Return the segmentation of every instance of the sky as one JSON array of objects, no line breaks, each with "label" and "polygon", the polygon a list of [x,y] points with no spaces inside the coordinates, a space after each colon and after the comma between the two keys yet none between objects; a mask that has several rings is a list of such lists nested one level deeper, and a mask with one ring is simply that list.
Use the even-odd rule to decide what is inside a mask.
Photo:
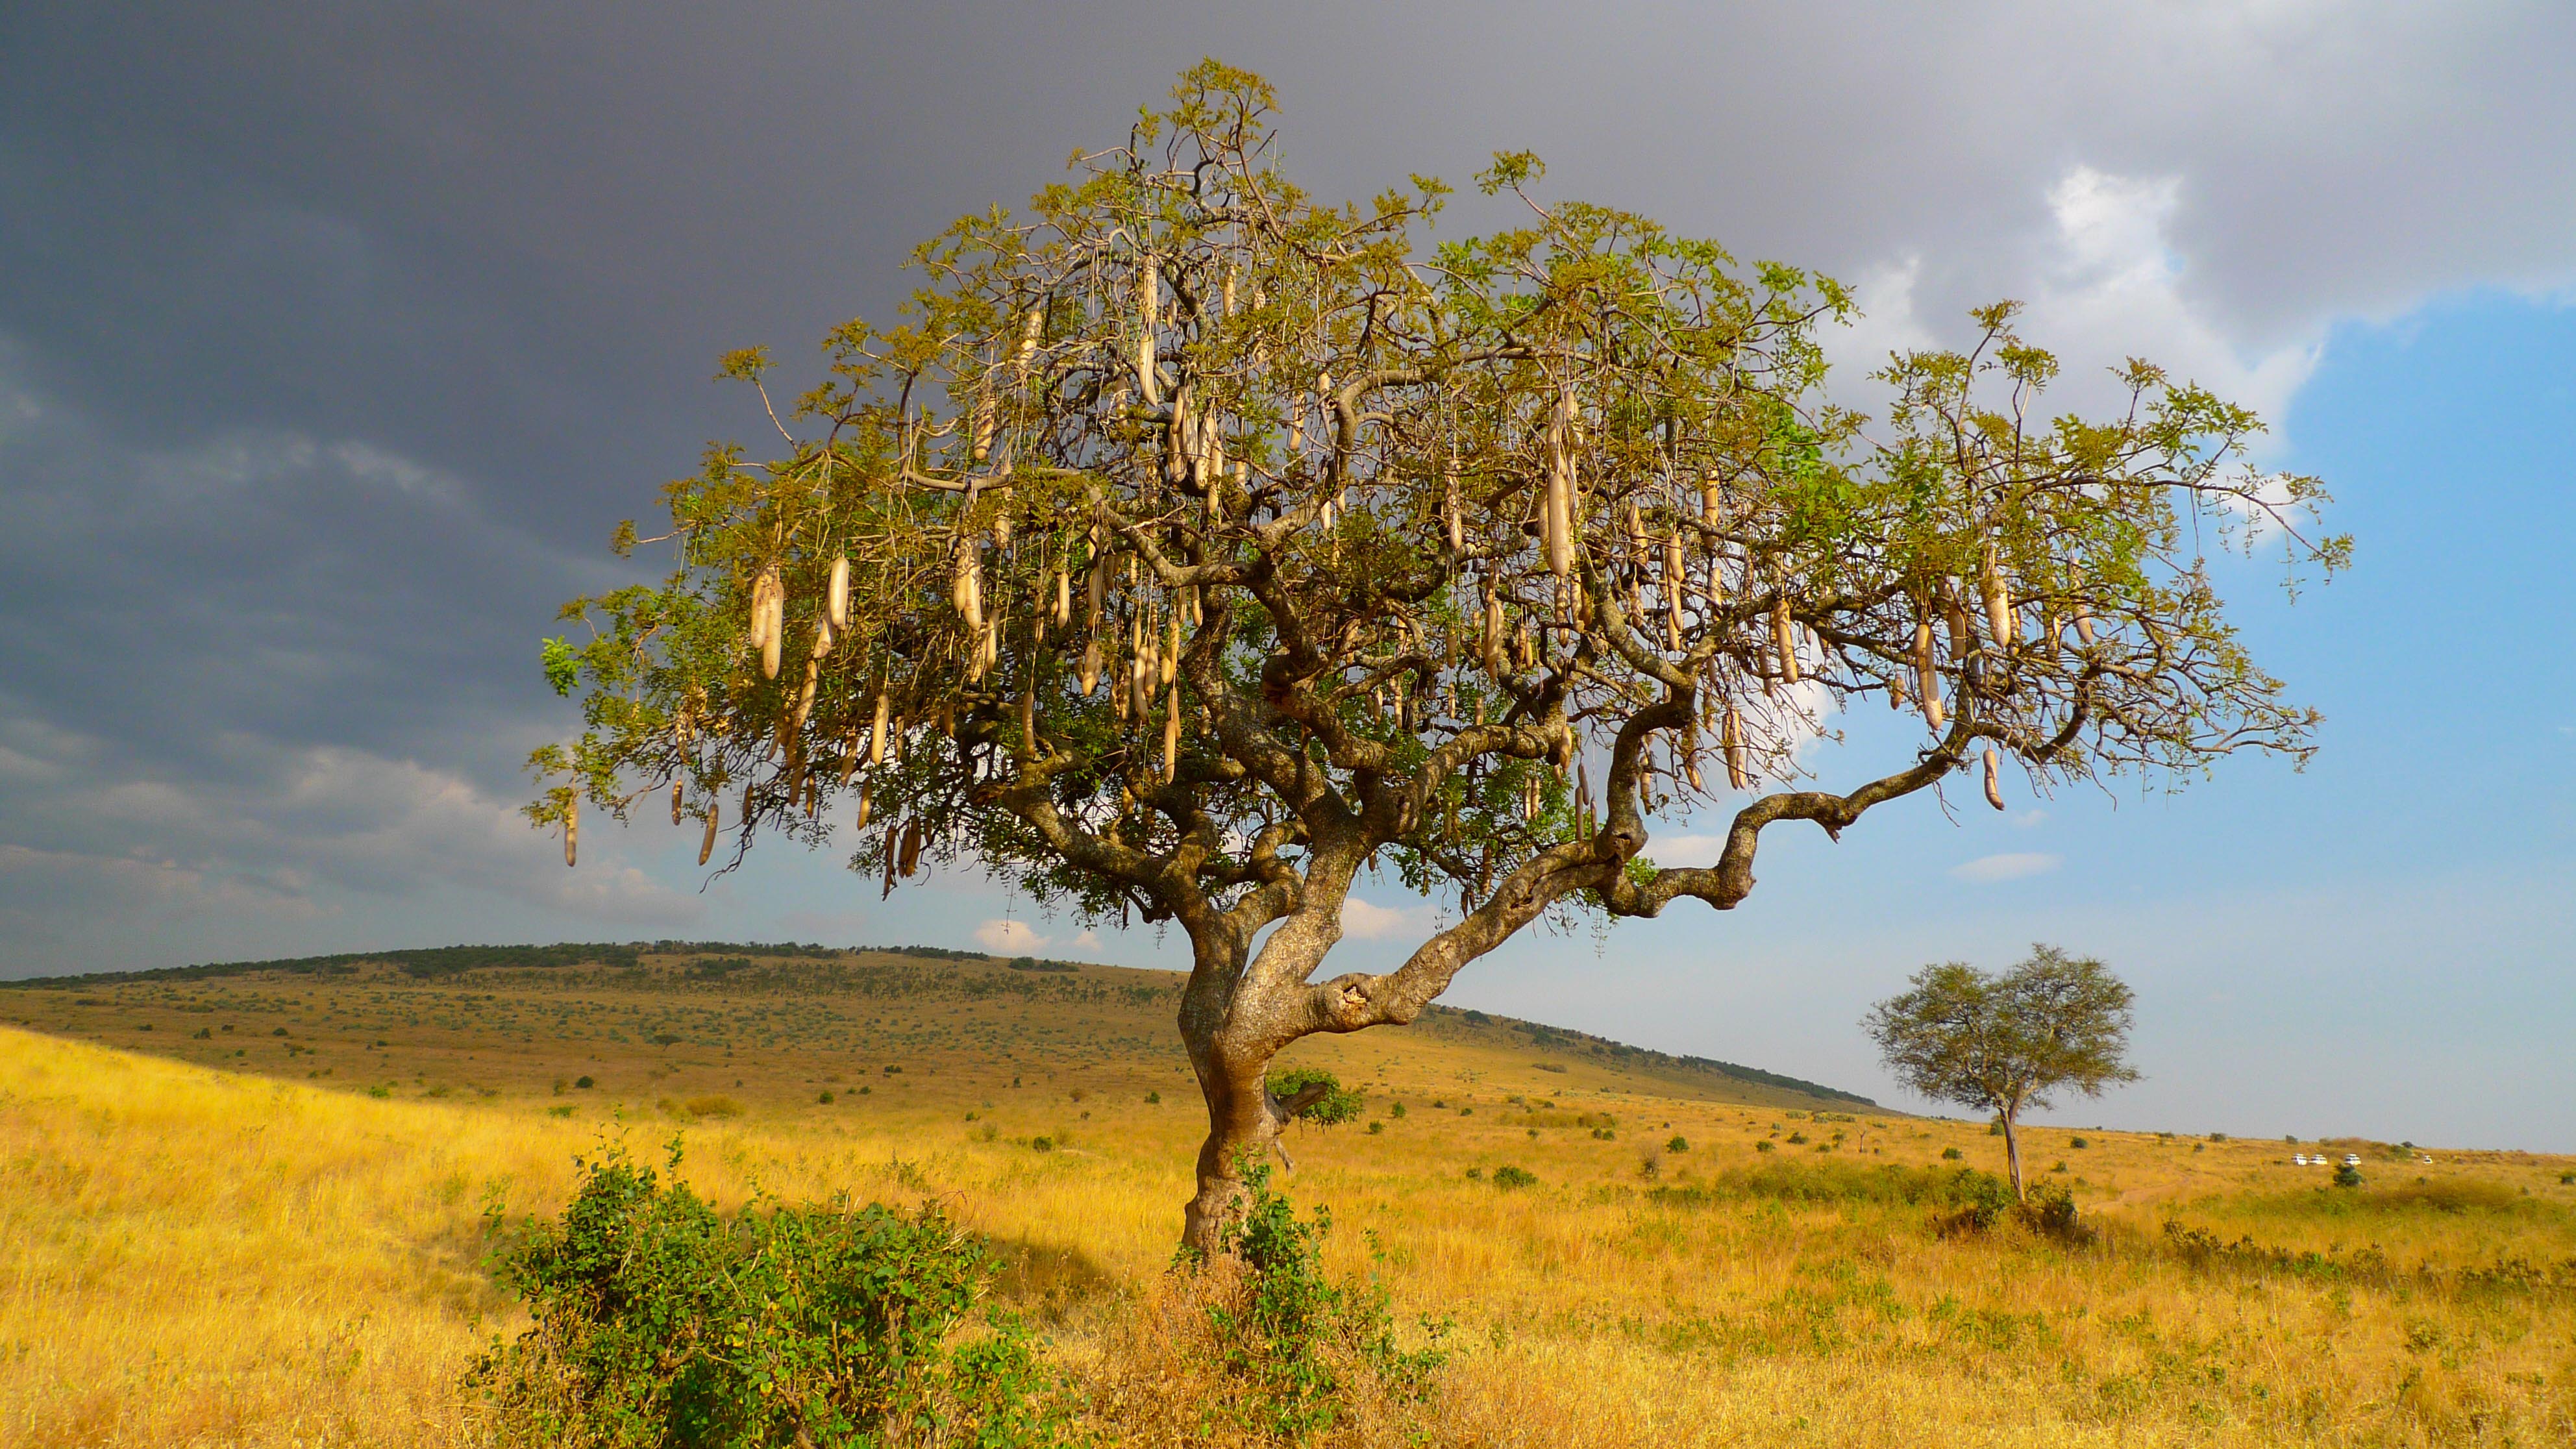
[{"label": "sky", "polygon": [[[2180,788],[2077,789],[1988,811],[1969,786],[1879,809],[1840,842],[1773,831],[1743,907],[1515,941],[1462,976],[1449,1001],[1818,1079],[1907,1108],[1856,1023],[1929,961],[2007,965],[2039,940],[2105,959],[2137,990],[2136,1084],[2050,1114],[2070,1124],[2576,1150],[2576,582],[2576,10],[2553,4],[1794,5],[1155,5],[0,6],[0,978],[452,942],[701,938],[981,946],[1132,964],[1182,964],[1176,941],[1050,920],[973,874],[940,875],[883,901],[832,856],[771,847],[711,882],[678,831],[586,832],[578,871],[518,818],[527,750],[574,725],[535,664],[560,600],[631,577],[605,543],[712,439],[756,439],[753,400],[709,380],[719,351],[759,342],[792,360],[849,316],[891,317],[909,247],[964,211],[1018,203],[1211,54],[1277,83],[1289,165],[1318,194],[1363,198],[1416,172],[1466,182],[1497,149],[1542,154],[1548,195],[1604,201],[1851,283],[1866,314],[1831,344],[1848,395],[1888,349],[1961,342],[1972,304],[2023,299],[2027,338],[2062,355],[2066,406],[2099,405],[2112,363],[2145,355],[2263,413],[2262,466],[2322,475],[2357,557],[2333,583],[2284,597],[2277,559],[2223,563],[2217,576],[2258,660],[2327,716],[2309,767],[2236,759]],[[1330,969],[1393,965],[1435,918],[1389,879],[1364,885]],[[1858,716],[1816,760],[1855,779],[1901,740]],[[1647,853],[1687,861],[1722,820],[1664,821]],[[1443,230],[1491,224],[1470,192]]]}]

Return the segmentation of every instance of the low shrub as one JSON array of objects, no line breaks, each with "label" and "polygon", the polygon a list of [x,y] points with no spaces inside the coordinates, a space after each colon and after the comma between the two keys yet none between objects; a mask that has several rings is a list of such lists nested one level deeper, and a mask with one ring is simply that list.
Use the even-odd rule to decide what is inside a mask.
[{"label": "low shrub", "polygon": [[[2403,1216],[2433,1214],[2527,1216],[2564,1210],[2523,1195],[2504,1183],[2474,1179],[2432,1179],[2420,1177],[2413,1181],[2379,1186],[2360,1185],[2344,1191],[2328,1192],[2318,1186],[2239,1202],[2261,1216],[2285,1218]],[[2340,1169],[2335,1180],[2341,1185]]]},{"label": "low shrub", "polygon": [[1339,1125],[1356,1119],[1364,1109],[1365,1100],[1362,1093],[1342,1086],[1335,1074],[1319,1068],[1299,1067],[1280,1072],[1269,1077],[1269,1091],[1284,1101],[1313,1086],[1322,1088],[1320,1095],[1299,1109],[1295,1115],[1300,1120],[1323,1126]]},{"label": "low shrub", "polygon": [[2532,1204],[2503,1183],[2473,1179],[2419,1180],[2367,1190],[2357,1199],[2361,1206],[2390,1211],[2435,1211],[2449,1213],[2485,1212],[2514,1214],[2528,1211]]},{"label": "low shrub", "polygon": [[469,1372],[503,1444],[601,1446],[783,1446],[932,1442],[990,1449],[1065,1443],[1071,1418],[1061,1386],[1016,1321],[975,1311],[994,1267],[981,1245],[930,1209],[908,1216],[881,1206],[756,1204],[731,1218],[614,1148],[583,1164],[579,1188],[559,1223],[531,1219],[509,1234],[495,1218],[497,1279],[525,1303],[534,1325],[513,1340],[496,1340]]},{"label": "low shrub", "polygon": [[1247,1161],[1242,1168],[1249,1199],[1245,1212],[1222,1234],[1223,1255],[1238,1272],[1216,1276],[1203,1309],[1218,1365],[1234,1385],[1228,1410],[1246,1426],[1290,1442],[1304,1443],[1349,1415],[1357,1400],[1384,1400],[1413,1405],[1425,1399],[1446,1356],[1436,1344],[1444,1325],[1424,1324],[1433,1343],[1410,1352],[1397,1345],[1387,1290],[1374,1280],[1329,1278],[1321,1257],[1331,1227],[1330,1213],[1320,1205],[1303,1221],[1285,1196],[1272,1190],[1269,1165]]},{"label": "low shrub", "polygon": [[1491,1179],[1498,1188],[1509,1190],[1535,1186],[1539,1180],[1534,1174],[1515,1165],[1506,1164],[1495,1168]]},{"label": "low shrub", "polygon": [[2096,1234],[2080,1222],[2077,1205],[2070,1190],[2059,1184],[2041,1183],[2032,1186],[2027,1199],[2014,1209],[2016,1218],[2033,1232],[2068,1245],[2084,1245],[2092,1242]]},{"label": "low shrub", "polygon": [[2008,1184],[1994,1175],[1970,1168],[1946,1169],[1910,1167],[1893,1163],[1874,1166],[1809,1158],[1728,1171],[1706,1185],[1657,1188],[1648,1193],[1651,1200],[1670,1206],[1701,1206],[1719,1200],[1764,1199],[1805,1203],[1928,1206],[1942,1211],[1936,1222],[1944,1231],[1986,1231],[2002,1223],[2017,1205]]}]

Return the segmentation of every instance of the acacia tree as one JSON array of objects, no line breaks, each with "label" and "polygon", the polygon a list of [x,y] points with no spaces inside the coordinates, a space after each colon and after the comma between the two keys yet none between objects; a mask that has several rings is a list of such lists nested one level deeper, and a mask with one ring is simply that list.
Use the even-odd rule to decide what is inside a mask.
[{"label": "acacia tree", "polygon": [[2057,1092],[2070,1088],[2089,1098],[2139,1075],[2125,1062],[2133,993],[2096,958],[2071,958],[2058,948],[2042,944],[2025,960],[1997,977],[1956,962],[1925,967],[1910,979],[1911,990],[1876,1005],[1863,1023],[1900,1081],[1919,1095],[1995,1114],[2005,1138],[2011,1183],[2017,1199],[2027,1199],[2017,1132],[2018,1119],[2026,1109],[2047,1107]]},{"label": "acacia tree", "polygon": [[[1838,833],[1871,809],[1974,767],[1999,807],[2006,759],[2041,787],[2131,768],[2186,772],[2239,748],[2306,754],[2313,714],[2289,707],[2236,643],[2194,550],[2260,525],[2298,561],[2332,567],[2345,545],[2302,532],[2322,496],[2314,480],[2248,471],[2252,414],[2133,362],[2120,416],[2044,421],[2037,405],[2056,363],[2012,334],[2009,304],[1982,310],[1974,350],[1894,356],[1880,375],[1894,403],[1877,427],[1825,400],[1817,331],[1850,311],[1832,281],[1675,235],[1638,214],[1536,196],[1537,159],[1505,153],[1479,180],[1523,220],[1488,236],[1426,245],[1446,188],[1422,177],[1365,205],[1320,205],[1279,169],[1267,84],[1209,61],[1182,77],[1173,102],[1015,215],[970,215],[915,253],[925,279],[898,327],[851,322],[828,337],[822,381],[779,407],[760,350],[729,355],[722,373],[754,383],[782,442],[765,462],[723,445],[664,493],[678,565],[665,581],[570,603],[593,637],[549,648],[559,690],[584,689],[585,731],[531,761],[555,782],[528,811],[573,843],[584,804],[623,819],[651,797],[737,865],[761,834],[815,846],[853,828],[852,867],[892,888],[926,859],[971,862],[1075,916],[1176,924],[1193,952],[1178,1023],[1210,1114],[1186,1238],[1209,1247],[1241,1193],[1237,1162],[1268,1147],[1303,1097],[1269,1092],[1265,1066],[1299,1037],[1410,1022],[1468,964],[1541,918],[1653,916],[1685,896],[1725,910],[1747,896],[1762,831],[1795,820]],[[1376,869],[1457,908],[1397,969],[1318,978],[1355,878]],[[1799,746],[1870,696],[1920,713],[1922,736],[1872,777],[1812,788]],[[1660,869],[1647,858],[1648,820],[1697,806],[1733,811],[1714,865]]]}]

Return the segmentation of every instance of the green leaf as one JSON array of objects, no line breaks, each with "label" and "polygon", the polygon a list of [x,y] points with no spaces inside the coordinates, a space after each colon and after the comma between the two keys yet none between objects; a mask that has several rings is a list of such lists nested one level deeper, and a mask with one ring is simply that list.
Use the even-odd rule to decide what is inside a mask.
[{"label": "green leaf", "polygon": [[579,654],[562,637],[548,637],[541,640],[542,665],[548,682],[559,697],[568,697],[579,680]]}]

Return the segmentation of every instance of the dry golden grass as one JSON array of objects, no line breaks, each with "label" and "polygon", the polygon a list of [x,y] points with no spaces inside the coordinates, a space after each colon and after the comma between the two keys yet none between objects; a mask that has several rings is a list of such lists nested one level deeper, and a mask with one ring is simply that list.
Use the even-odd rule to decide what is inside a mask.
[{"label": "dry golden grass", "polygon": [[[17,989],[1,995],[0,1095],[0,1444],[451,1444],[475,1435],[453,1384],[476,1350],[516,1321],[480,1269],[485,1210],[548,1211],[562,1203],[578,1152],[621,1132],[642,1152],[683,1133],[686,1177],[709,1196],[937,1198],[1005,1251],[1004,1292],[1030,1309],[1095,1390],[1105,1430],[1136,1444],[1202,1440],[1184,1289],[1165,1277],[1198,1115],[1169,1032],[1168,980],[1144,972],[1015,979],[986,966],[901,964],[842,978],[823,967],[695,981],[656,960],[645,972],[486,972],[426,983],[383,970]],[[1926,1207],[1833,1192],[1888,1167],[2000,1166],[1983,1127],[1856,1112],[1774,1089],[1591,1055],[1452,1017],[1431,1027],[1306,1044],[1299,1054],[1367,1087],[1374,1123],[1294,1135],[1293,1197],[1333,1208],[1337,1266],[1382,1274],[1401,1314],[1446,1316],[1453,1358],[1431,1422],[1449,1444],[2539,1444],[2576,1442],[2576,1195],[2560,1158],[2439,1152],[2430,1167],[2361,1143],[2371,1187],[2339,1193],[2278,1145],[2037,1128],[2028,1152],[2042,1175],[2072,1184],[2101,1240],[2081,1248],[2024,1234],[1941,1238]],[[2264,1251],[2177,1252],[2168,1220]],[[1536,1187],[1504,1192],[1488,1179],[1504,1163],[1536,1173]],[[1397,1442],[1393,1425],[1361,1421],[1343,1442]],[[2519,1259],[2529,1272],[2464,1278]]]}]

